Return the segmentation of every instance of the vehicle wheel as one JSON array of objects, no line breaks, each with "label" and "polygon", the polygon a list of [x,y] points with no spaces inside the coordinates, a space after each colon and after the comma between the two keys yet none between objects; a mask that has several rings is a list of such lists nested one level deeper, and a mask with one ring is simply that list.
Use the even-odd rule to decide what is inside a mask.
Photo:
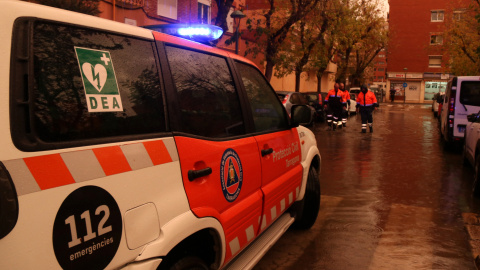
[{"label": "vehicle wheel", "polygon": [[180,259],[172,265],[169,269],[170,270],[208,270],[209,268],[201,258],[194,256],[189,256]]},{"label": "vehicle wheel", "polygon": [[477,154],[475,159],[475,163],[474,178],[472,191],[473,195],[477,197],[480,196],[480,158],[480,154]]},{"label": "vehicle wheel", "polygon": [[462,158],[463,164],[464,166],[468,166],[469,164],[469,162],[467,158],[466,149],[466,142],[464,141],[462,154]]},{"label": "vehicle wheel", "polygon": [[311,228],[314,224],[318,215],[320,207],[320,200],[321,196],[320,189],[320,184],[317,172],[312,166],[309,171],[305,193],[304,198],[298,203],[297,208],[297,213],[296,219],[292,226],[293,228],[305,230]]}]

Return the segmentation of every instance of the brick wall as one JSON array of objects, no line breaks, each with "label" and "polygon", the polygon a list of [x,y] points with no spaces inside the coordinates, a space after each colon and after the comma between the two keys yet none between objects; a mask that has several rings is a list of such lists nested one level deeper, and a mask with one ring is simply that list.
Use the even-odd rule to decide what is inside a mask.
[{"label": "brick wall", "polygon": [[[444,32],[446,20],[450,19],[453,12],[454,6],[460,7],[459,1],[468,2],[464,0],[455,1],[447,0],[389,0],[390,9],[389,20],[390,38],[388,60],[388,72],[403,72],[403,68],[408,68],[408,72],[414,72],[423,73],[428,72],[441,73],[448,71],[443,63],[448,63],[448,55],[442,52],[442,45],[430,45],[430,37],[432,33],[440,33]],[[443,55],[443,62],[441,68],[429,68],[429,55]],[[431,10],[444,10],[444,22],[431,22]]]}]

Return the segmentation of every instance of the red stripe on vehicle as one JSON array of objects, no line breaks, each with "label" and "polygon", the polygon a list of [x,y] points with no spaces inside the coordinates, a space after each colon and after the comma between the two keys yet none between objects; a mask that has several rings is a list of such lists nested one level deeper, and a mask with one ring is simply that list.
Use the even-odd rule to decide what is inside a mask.
[{"label": "red stripe on vehicle", "polygon": [[107,147],[103,148],[93,149],[93,151],[105,173],[107,176],[125,172],[132,170],[123,152],[119,146],[113,146],[111,147]]},{"label": "red stripe on vehicle", "polygon": [[145,142],[143,143],[154,165],[158,165],[166,163],[172,162],[172,159],[163,141],[159,140],[157,141],[151,141]]},{"label": "red stripe on vehicle", "polygon": [[26,164],[41,190],[53,188],[61,186],[76,183],[63,160],[60,154],[49,155],[36,157],[24,158]]}]

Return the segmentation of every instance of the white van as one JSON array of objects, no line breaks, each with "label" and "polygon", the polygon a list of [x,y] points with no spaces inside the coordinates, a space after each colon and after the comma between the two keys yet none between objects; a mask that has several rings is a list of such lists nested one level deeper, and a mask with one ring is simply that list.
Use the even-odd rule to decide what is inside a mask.
[{"label": "white van", "polygon": [[455,77],[448,82],[440,120],[440,128],[443,140],[448,143],[459,142],[463,140],[466,126],[468,122],[467,119],[467,115],[479,112],[480,108],[480,76],[458,76],[460,77]]}]

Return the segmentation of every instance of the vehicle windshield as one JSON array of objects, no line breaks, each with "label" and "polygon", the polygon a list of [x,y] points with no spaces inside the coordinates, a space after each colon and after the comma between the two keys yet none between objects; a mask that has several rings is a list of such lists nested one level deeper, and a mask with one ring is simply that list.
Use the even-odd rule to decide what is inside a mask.
[{"label": "vehicle windshield", "polygon": [[461,103],[465,105],[480,106],[480,82],[478,81],[464,81],[461,83],[460,102]]},{"label": "vehicle windshield", "polygon": [[360,93],[360,89],[358,88],[351,88],[350,91],[350,93]]}]

